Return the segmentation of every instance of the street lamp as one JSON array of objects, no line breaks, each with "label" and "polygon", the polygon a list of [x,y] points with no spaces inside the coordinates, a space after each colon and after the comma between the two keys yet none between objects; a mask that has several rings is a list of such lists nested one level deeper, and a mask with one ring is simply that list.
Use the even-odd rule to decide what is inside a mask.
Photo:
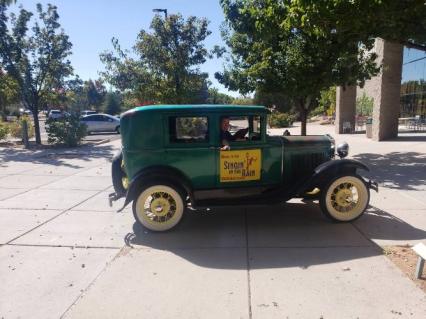
[{"label": "street lamp", "polygon": [[163,12],[165,15],[165,19],[167,19],[167,9],[157,9],[159,8],[151,10],[154,12]]}]

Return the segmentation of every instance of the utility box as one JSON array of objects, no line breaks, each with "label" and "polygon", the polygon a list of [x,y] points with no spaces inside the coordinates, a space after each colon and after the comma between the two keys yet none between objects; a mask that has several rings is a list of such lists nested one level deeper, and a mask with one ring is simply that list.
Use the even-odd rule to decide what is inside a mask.
[{"label": "utility box", "polygon": [[372,118],[368,118],[366,121],[366,137],[368,138],[372,138]]}]

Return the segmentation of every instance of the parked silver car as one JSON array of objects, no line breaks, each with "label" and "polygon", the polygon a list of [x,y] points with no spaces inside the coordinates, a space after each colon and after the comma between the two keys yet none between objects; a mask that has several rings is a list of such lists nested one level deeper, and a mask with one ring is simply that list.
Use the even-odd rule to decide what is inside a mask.
[{"label": "parked silver car", "polygon": [[93,132],[115,132],[120,133],[120,122],[119,118],[106,114],[91,114],[93,115],[88,115],[81,118],[81,122],[87,125],[87,133],[89,134]]},{"label": "parked silver car", "polygon": [[47,116],[49,120],[50,119],[55,120],[63,118],[65,116],[69,115],[69,113],[61,111],[61,110],[54,109],[49,111]]}]

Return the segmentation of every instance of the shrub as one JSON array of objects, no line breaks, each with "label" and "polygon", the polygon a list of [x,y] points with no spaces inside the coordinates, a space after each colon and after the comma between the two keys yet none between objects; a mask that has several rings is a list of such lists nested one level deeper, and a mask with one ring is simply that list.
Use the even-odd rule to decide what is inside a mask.
[{"label": "shrub", "polygon": [[7,136],[9,132],[9,126],[0,119],[0,140],[5,139]]},{"label": "shrub", "polygon": [[48,136],[48,143],[55,144],[63,144],[69,147],[73,147],[78,145],[81,141],[87,134],[87,128],[85,124],[81,123],[78,115],[74,114],[72,115],[66,116],[60,119],[48,119],[46,122],[46,129]]},{"label": "shrub", "polygon": [[365,91],[362,96],[356,99],[356,109],[357,115],[364,116],[372,116],[373,109],[374,103],[374,99],[366,95]]},{"label": "shrub", "polygon": [[278,127],[276,128],[288,127],[292,125],[295,119],[293,115],[286,113],[275,112],[270,115],[269,123],[271,127]]},{"label": "shrub", "polygon": [[27,122],[28,134],[28,138],[30,138],[34,137],[34,127],[32,122],[29,117],[30,116],[22,116],[19,120],[15,122],[11,122],[9,125],[10,133],[13,137],[22,139],[23,138],[23,134],[22,129],[23,122]]}]

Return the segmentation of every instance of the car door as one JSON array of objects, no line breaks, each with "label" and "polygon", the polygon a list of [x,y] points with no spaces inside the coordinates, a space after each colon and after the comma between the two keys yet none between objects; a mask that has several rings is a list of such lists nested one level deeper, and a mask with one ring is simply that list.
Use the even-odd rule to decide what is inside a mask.
[{"label": "car door", "polygon": [[115,130],[118,125],[118,124],[114,118],[109,116],[105,116],[107,119],[106,126],[106,130],[110,132],[116,131]]},{"label": "car door", "polygon": [[171,115],[165,117],[164,125],[166,133],[165,136],[165,152],[167,165],[172,166],[184,174],[191,182],[195,190],[214,188],[216,181],[215,148],[211,139],[210,128],[211,119],[210,115]]},{"label": "car door", "polygon": [[[223,150],[223,145],[224,141],[219,141],[219,145],[216,158],[218,171],[216,183],[217,187],[221,188],[244,187],[250,186],[255,187],[259,186],[261,187],[280,183],[281,154],[272,154],[271,149],[266,142],[266,115],[252,114],[231,115],[218,117],[218,127],[222,126],[221,122],[226,118],[228,119],[230,124],[229,131],[232,137],[238,137],[229,141],[228,150]],[[241,136],[239,132],[246,133]]]},{"label": "car door", "polygon": [[102,115],[93,115],[92,117],[91,115],[92,121],[92,123],[93,131],[100,132],[104,130],[104,120]]}]

